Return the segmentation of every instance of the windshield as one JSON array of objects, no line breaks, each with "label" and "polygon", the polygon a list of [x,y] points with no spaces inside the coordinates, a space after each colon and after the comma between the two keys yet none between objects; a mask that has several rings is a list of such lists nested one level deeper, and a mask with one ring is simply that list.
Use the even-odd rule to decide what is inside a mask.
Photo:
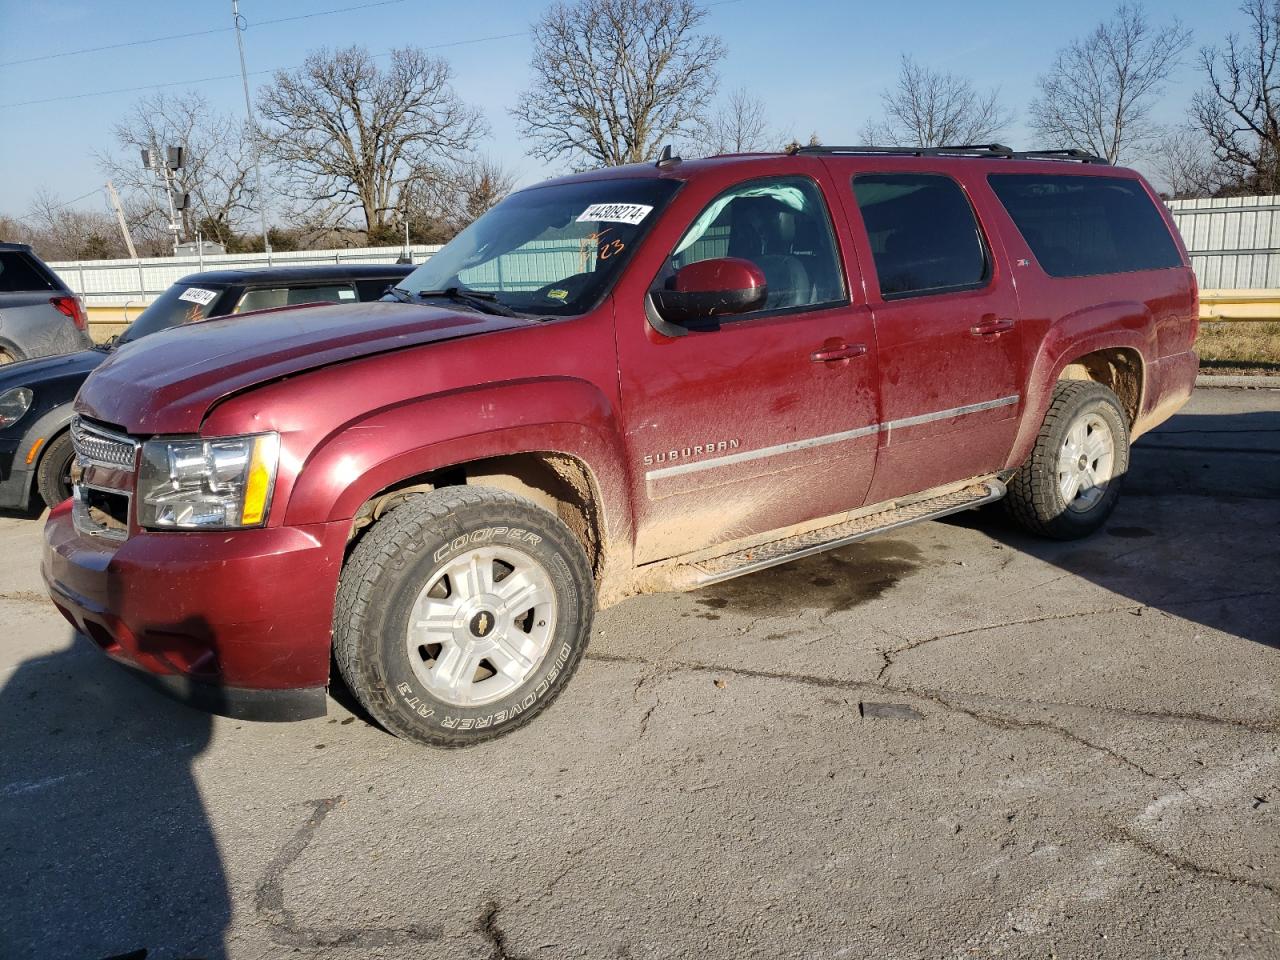
[{"label": "windshield", "polygon": [[543,316],[571,316],[589,311],[604,297],[641,238],[680,185],[678,181],[648,178],[582,181],[530,189],[512,194],[467,228],[398,285],[413,294],[457,288],[491,294],[495,302],[514,311]]},{"label": "windshield", "polygon": [[171,286],[133,321],[119,340],[122,344],[156,332],[207,318],[226,288],[220,285],[187,285],[178,283]]}]

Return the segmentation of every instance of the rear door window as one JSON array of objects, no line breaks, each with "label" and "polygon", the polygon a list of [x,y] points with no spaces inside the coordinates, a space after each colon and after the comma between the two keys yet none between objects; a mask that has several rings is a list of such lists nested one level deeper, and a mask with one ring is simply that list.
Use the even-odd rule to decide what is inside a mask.
[{"label": "rear door window", "polygon": [[39,291],[60,289],[49,275],[27,255],[19,251],[0,251],[0,293]]},{"label": "rear door window", "polygon": [[986,284],[990,276],[990,260],[984,239],[966,195],[955,180],[940,174],[864,174],[853,177],[853,190],[870,243],[882,298],[889,300],[976,288]]},{"label": "rear door window", "polygon": [[251,289],[245,292],[235,310],[237,313],[270,308],[321,302],[356,302],[358,298],[353,283],[340,283],[338,284],[285,286]]},{"label": "rear door window", "polygon": [[1115,177],[1006,174],[992,174],[987,179],[1044,271],[1052,277],[1074,277],[1179,267],[1182,259],[1165,223],[1145,189],[1137,181]]}]

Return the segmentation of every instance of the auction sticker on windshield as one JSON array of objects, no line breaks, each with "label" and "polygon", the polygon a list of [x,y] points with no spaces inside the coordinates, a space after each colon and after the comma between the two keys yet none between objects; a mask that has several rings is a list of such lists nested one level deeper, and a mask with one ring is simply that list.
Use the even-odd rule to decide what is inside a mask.
[{"label": "auction sticker on windshield", "polygon": [[591,205],[577,218],[578,222],[591,221],[614,222],[635,225],[640,223],[654,209],[651,205],[624,203],[604,203]]},{"label": "auction sticker on windshield", "polygon": [[178,296],[180,300],[196,303],[202,305],[207,305],[213,301],[217,296],[219,292],[197,287],[189,287],[183,293]]}]

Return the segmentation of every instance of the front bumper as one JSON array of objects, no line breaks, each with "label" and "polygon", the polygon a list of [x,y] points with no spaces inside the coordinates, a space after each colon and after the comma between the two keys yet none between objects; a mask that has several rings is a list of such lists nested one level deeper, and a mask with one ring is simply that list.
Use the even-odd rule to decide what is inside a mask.
[{"label": "front bumper", "polygon": [[0,438],[0,509],[26,509],[30,498],[32,473],[25,463],[23,457],[25,449],[21,438]]},{"label": "front bumper", "polygon": [[46,526],[42,570],[52,600],[70,623],[112,658],[149,676],[154,684],[207,711],[248,719],[300,719],[324,714],[329,668],[332,614],[348,526],[341,523],[201,533],[141,533],[119,542],[81,534],[73,527],[69,501],[52,510]]}]

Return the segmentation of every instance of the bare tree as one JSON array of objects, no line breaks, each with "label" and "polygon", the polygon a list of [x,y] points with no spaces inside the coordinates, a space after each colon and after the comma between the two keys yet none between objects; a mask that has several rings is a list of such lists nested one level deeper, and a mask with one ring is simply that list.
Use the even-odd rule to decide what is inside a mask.
[{"label": "bare tree", "polygon": [[639,162],[654,157],[664,142],[691,137],[716,85],[715,66],[725,53],[720,38],[698,32],[706,12],[692,0],[576,0],[553,5],[532,28],[534,85],[522,94],[512,115],[520,122],[523,135],[533,141],[530,154],[548,161],[567,158],[578,168]]},{"label": "bare tree", "polygon": [[405,188],[403,209],[408,213],[411,238],[420,243],[445,243],[511,192],[515,183],[515,175],[490,158],[480,157],[456,163],[451,170],[432,169]]},{"label": "bare tree", "polygon": [[772,130],[768,121],[765,104],[744,88],[738,88],[730,93],[719,107],[701,119],[691,140],[691,147],[705,155],[714,155],[765,151],[780,149],[786,138]]},{"label": "bare tree", "polygon": [[358,214],[364,230],[374,242],[395,235],[394,212],[401,204],[400,192],[426,169],[448,163],[471,149],[486,128],[478,112],[464,103],[450,86],[451,71],[448,63],[413,47],[394,50],[384,72],[365,48],[355,46],[336,51],[323,50],[309,55],[301,69],[278,72],[259,98],[265,153],[275,162],[288,196],[304,205],[306,216],[312,224],[349,225],[352,214]]},{"label": "bare tree", "polygon": [[1202,130],[1192,126],[1184,126],[1165,131],[1151,152],[1151,165],[1172,199],[1193,199],[1217,195],[1226,187],[1227,177],[1223,165],[1217,161]]},{"label": "bare tree", "polygon": [[1012,114],[1001,106],[998,88],[980,93],[967,78],[932,70],[903,55],[896,84],[882,92],[883,118],[864,129],[864,137],[871,143],[898,146],[933,146],[984,143],[996,141],[1012,119]]},{"label": "bare tree", "polygon": [[1176,18],[1163,27],[1152,24],[1141,4],[1120,3],[1110,20],[1101,23],[1089,34],[1059,51],[1048,72],[1037,79],[1038,96],[1031,102],[1029,125],[1048,147],[1072,147],[1085,150],[1114,163],[1150,145],[1161,132],[1150,120],[1151,108],[1189,43],[1191,34]]},{"label": "bare tree", "polygon": [[94,211],[73,208],[47,189],[42,188],[36,191],[24,221],[25,233],[24,242],[30,243],[43,258],[51,260],[108,259],[123,257],[127,254],[114,218],[102,210]]},{"label": "bare tree", "polygon": [[1192,116],[1209,139],[1213,153],[1239,187],[1263,194],[1280,194],[1280,14],[1280,0],[1247,0],[1240,8],[1250,22],[1250,35],[1243,40],[1235,35],[1228,36],[1224,50],[1208,46],[1200,51],[1200,61],[1209,85],[1193,99]]},{"label": "bare tree", "polygon": [[253,175],[253,145],[244,121],[211,108],[203,95],[193,91],[174,96],[161,93],[138,101],[113,130],[118,153],[96,155],[100,169],[120,188],[137,231],[148,236],[155,233],[168,237],[168,205],[155,174],[141,166],[140,150],[148,149],[163,162],[165,147],[172,145],[185,147],[184,166],[173,174],[175,191],[192,195],[192,205],[179,213],[183,235],[193,239],[198,228],[209,238],[227,245],[259,201]]}]

